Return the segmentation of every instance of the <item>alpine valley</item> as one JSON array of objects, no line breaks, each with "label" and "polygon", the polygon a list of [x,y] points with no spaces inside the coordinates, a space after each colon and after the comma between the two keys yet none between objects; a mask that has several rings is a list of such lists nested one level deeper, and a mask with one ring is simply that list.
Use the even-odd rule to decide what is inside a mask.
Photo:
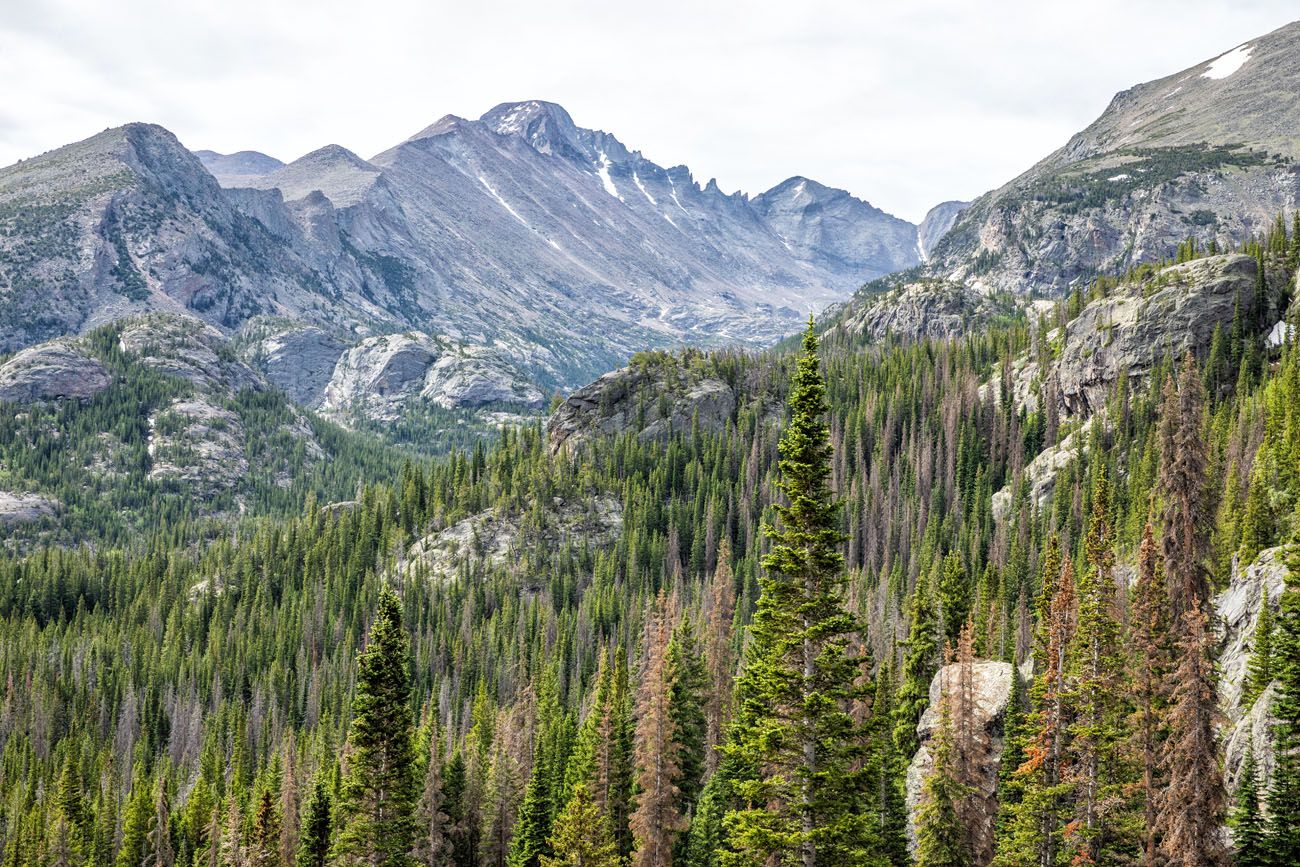
[{"label": "alpine valley", "polygon": [[916,226],[843,191],[797,175],[753,197],[697,182],[685,166],[664,168],[546,101],[502,103],[474,121],[450,115],[369,159],[332,144],[287,163],[255,151],[190,151],[162,126],[130,123],[0,170],[0,867],[415,867],[1046,867],[1092,865],[1291,867],[1300,861],[1300,21],[1117,95],[1097,120],[1017,177],[971,201],[943,201]]}]

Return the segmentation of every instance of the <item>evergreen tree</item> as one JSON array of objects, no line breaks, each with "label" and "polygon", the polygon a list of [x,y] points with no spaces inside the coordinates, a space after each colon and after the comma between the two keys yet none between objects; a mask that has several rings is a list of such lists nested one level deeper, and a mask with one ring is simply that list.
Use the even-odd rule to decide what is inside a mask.
[{"label": "evergreen tree", "polygon": [[710,684],[705,710],[706,716],[706,772],[711,774],[716,770],[720,754],[718,747],[722,744],[730,721],[735,669],[735,654],[733,648],[733,623],[735,604],[734,578],[731,567],[731,547],[729,539],[724,537],[718,546],[717,563],[711,582],[708,613],[706,623],[705,653]]},{"label": "evergreen tree", "polygon": [[412,856],[421,867],[442,867],[451,849],[448,814],[444,812],[444,794],[442,777],[441,751],[436,712],[429,723],[429,743],[427,753],[427,762],[420,800],[416,811],[417,829]]},{"label": "evergreen tree", "polygon": [[1009,819],[1009,831],[1000,835],[993,863],[999,867],[1051,867],[1062,860],[1064,849],[1064,831],[1069,805],[1070,786],[1064,779],[1066,771],[1069,717],[1065,699],[1068,648],[1073,644],[1078,617],[1072,561],[1067,559],[1056,572],[1052,589],[1045,594],[1050,600],[1042,653],[1043,664],[1031,690],[1031,712],[1026,721],[1026,730],[1032,735],[1026,750],[1026,760],[1014,774],[1021,780],[1021,800]]},{"label": "evergreen tree", "polygon": [[280,839],[280,820],[277,813],[272,792],[264,787],[258,799],[252,832],[248,848],[248,867],[275,867],[280,861],[279,849]]},{"label": "evergreen tree", "polygon": [[414,813],[417,799],[415,786],[410,697],[410,644],[402,623],[401,602],[390,589],[381,594],[366,648],[360,653],[349,743],[348,769],[341,793],[341,832],[335,844],[335,858],[340,865],[351,864],[396,867],[408,865],[416,831]]},{"label": "evergreen tree", "polygon": [[1201,378],[1197,375],[1193,356],[1186,356],[1176,388],[1172,378],[1167,380],[1160,424],[1161,453],[1160,486],[1164,507],[1162,554],[1172,612],[1172,629],[1180,634],[1183,615],[1197,600],[1206,605],[1209,595],[1209,534],[1212,523],[1208,500],[1207,469],[1209,461],[1201,430],[1204,399]]},{"label": "evergreen tree", "polygon": [[148,867],[174,867],[176,861],[172,838],[170,799],[165,778],[160,777],[157,786],[153,816],[147,837],[148,853],[144,863]]},{"label": "evergreen tree", "polygon": [[1249,708],[1274,679],[1273,647],[1274,643],[1274,627],[1272,609],[1266,587],[1262,593],[1251,645],[1251,653],[1248,663],[1247,675],[1243,686],[1242,705]]},{"label": "evergreen tree", "polygon": [[1269,855],[1266,836],[1265,820],[1262,812],[1260,794],[1260,783],[1254,742],[1252,737],[1242,765],[1236,798],[1236,804],[1230,818],[1234,841],[1233,859],[1237,867],[1270,867]]},{"label": "evergreen tree", "polygon": [[294,862],[295,867],[326,867],[331,843],[332,822],[330,793],[319,771],[306,806],[306,813]]},{"label": "evergreen tree", "polygon": [[1067,775],[1074,801],[1074,816],[1066,840],[1074,858],[1090,863],[1105,863],[1128,856],[1139,830],[1139,820],[1131,813],[1125,793],[1135,781],[1131,778],[1124,747],[1127,738],[1124,671],[1120,648],[1113,572],[1114,540],[1110,517],[1111,500],[1109,480],[1104,465],[1098,473],[1092,495],[1092,506],[1085,546],[1087,564],[1079,588],[1078,626],[1067,654],[1069,661],[1065,701],[1074,716],[1068,728],[1073,761]]},{"label": "evergreen tree", "polygon": [[970,849],[968,829],[963,822],[959,805],[971,795],[971,789],[964,783],[957,746],[950,685],[944,683],[941,688],[938,725],[931,743],[933,766],[923,785],[916,822],[917,828],[916,867],[970,867],[976,863],[974,855]]},{"label": "evergreen tree", "polygon": [[1142,864],[1146,867],[1155,867],[1159,854],[1157,801],[1165,786],[1165,742],[1166,736],[1165,711],[1168,695],[1167,679],[1171,663],[1170,635],[1168,629],[1169,606],[1152,527],[1149,521],[1145,526],[1138,554],[1137,581],[1133,591],[1131,625],[1134,676],[1132,680],[1135,710],[1133,725],[1134,751],[1142,766],[1143,825]]},{"label": "evergreen tree", "polygon": [[600,812],[590,795],[585,783],[578,783],[569,802],[556,819],[554,831],[549,841],[549,848],[555,854],[541,856],[541,867],[620,867],[623,863],[609,829],[609,823]]},{"label": "evergreen tree", "polygon": [[897,694],[896,719],[893,737],[899,755],[913,755],[919,745],[916,732],[916,726],[928,703],[929,687],[937,668],[940,646],[940,636],[936,613],[927,580],[919,578],[909,604],[909,633],[904,645],[902,683]]},{"label": "evergreen tree", "polygon": [[831,457],[825,391],[817,354],[818,341],[810,319],[789,397],[791,419],[780,440],[780,488],[788,502],[775,508],[781,525],[764,529],[772,544],[760,580],[761,593],[751,627],[748,661],[738,684],[738,719],[726,751],[749,773],[734,783],[743,806],[729,813],[725,822],[731,848],[722,859],[730,867],[801,864],[805,867],[870,864],[881,859],[872,849],[868,818],[858,810],[862,775],[851,770],[860,749],[859,737],[847,708],[855,693],[856,665],[846,650],[856,626],[839,597],[844,578],[837,504],[829,486]]},{"label": "evergreen tree", "polygon": [[1300,864],[1300,522],[1297,529],[1288,551],[1286,585],[1280,600],[1275,627],[1274,647],[1277,687],[1272,713],[1275,723],[1273,740],[1274,754],[1274,770],[1267,798],[1269,820],[1268,846],[1272,865]]},{"label": "evergreen tree", "polygon": [[667,662],[672,686],[669,709],[677,744],[677,764],[680,769],[678,811],[684,818],[693,812],[705,777],[708,722],[707,707],[711,686],[706,659],[702,653],[693,623],[688,616],[674,631],[668,648]]}]

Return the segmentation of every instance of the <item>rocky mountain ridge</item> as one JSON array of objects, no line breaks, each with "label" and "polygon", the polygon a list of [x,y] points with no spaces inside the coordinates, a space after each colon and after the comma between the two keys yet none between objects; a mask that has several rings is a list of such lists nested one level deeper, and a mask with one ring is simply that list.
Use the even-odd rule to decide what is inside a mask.
[{"label": "rocky mountain ridge", "polygon": [[[499,105],[476,120],[448,116],[369,160],[332,144],[286,164],[258,152],[192,154],[162,127],[134,123],[0,170],[0,349],[13,350],[149,310],[193,315],[246,343],[271,319],[318,332],[309,368],[329,367],[322,353],[353,349],[390,334],[463,347],[455,374],[464,385],[440,394],[443,402],[458,403],[457,389],[534,405],[543,393],[580,386],[644,348],[685,344],[766,346],[795,328],[806,315],[844,298],[865,280],[917,263],[915,227],[839,190],[797,177],[757,197],[723,193],[714,180],[701,186],[684,166],[662,168],[607,133],[578,127],[560,105],[535,101]],[[318,401],[320,371],[297,383]],[[283,343],[262,355],[271,359],[285,355]]]}]

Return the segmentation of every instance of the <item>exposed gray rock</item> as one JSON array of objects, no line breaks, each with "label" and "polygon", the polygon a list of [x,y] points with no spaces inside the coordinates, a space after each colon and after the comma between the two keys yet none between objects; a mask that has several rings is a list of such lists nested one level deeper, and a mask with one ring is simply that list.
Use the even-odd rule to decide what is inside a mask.
[{"label": "exposed gray rock", "polygon": [[404,404],[420,392],[427,372],[441,351],[441,346],[422,334],[395,334],[369,338],[343,353],[325,390],[321,407],[324,412],[336,415],[357,412],[371,418],[390,421],[397,418]]},{"label": "exposed gray rock", "polygon": [[57,500],[42,495],[31,493],[16,493],[0,491],[0,527],[5,527],[37,522],[55,516],[60,506]]},{"label": "exposed gray rock", "polygon": [[618,540],[623,526],[623,514],[620,502],[612,496],[599,496],[589,500],[567,501],[558,498],[542,511],[543,525],[539,527],[527,525],[524,514],[493,509],[468,517],[445,529],[429,534],[410,546],[399,570],[405,578],[440,581],[450,579],[462,568],[470,570],[506,568],[516,562],[523,544],[606,546]]},{"label": "exposed gray rock", "polygon": [[665,357],[658,363],[637,364],[611,372],[572,394],[559,406],[547,423],[551,452],[564,450],[571,452],[593,436],[617,434],[635,427],[640,438],[646,440],[661,439],[676,431],[689,431],[694,422],[704,430],[721,431],[733,417],[737,403],[735,392],[725,382],[680,368],[675,358]]},{"label": "exposed gray rock", "polygon": [[[981,814],[987,819],[980,825],[988,828],[991,837],[993,819],[997,811],[996,787],[1003,746],[1003,723],[1012,688],[1013,666],[1007,662],[978,661],[973,665],[973,691],[976,791]],[[940,669],[930,685],[929,705],[918,724],[917,731],[921,745],[908,767],[905,780],[906,801],[909,813],[909,845],[915,847],[915,822],[925,780],[933,770],[933,759],[927,745],[938,726],[940,699],[945,688],[953,688],[957,682],[959,665],[951,664]]]},{"label": "exposed gray rock", "polygon": [[918,252],[923,260],[928,259],[929,253],[950,229],[962,213],[972,203],[961,201],[945,201],[929,210],[917,228],[917,236]]},{"label": "exposed gray rock", "polygon": [[0,401],[19,403],[65,399],[87,400],[107,388],[111,382],[108,372],[99,361],[82,351],[72,341],[56,341],[23,350],[0,366]]},{"label": "exposed gray rock", "polygon": [[444,408],[467,407],[481,407],[489,404],[508,403],[536,409],[544,405],[545,397],[537,387],[523,377],[520,372],[491,350],[483,347],[464,347],[456,351],[445,353],[429,368],[421,396]]},{"label": "exposed gray rock", "polygon": [[835,327],[853,335],[875,340],[891,337],[910,340],[926,338],[953,338],[979,327],[995,316],[1010,313],[1014,308],[1004,299],[996,299],[954,282],[925,278],[905,280],[893,288],[875,292],[875,284],[868,286],[845,305],[835,318]]},{"label": "exposed gray rock", "polygon": [[[1091,428],[1100,415],[1088,419],[1080,428],[1067,435],[1057,444],[1046,448],[1034,457],[1023,469],[1023,481],[1029,485],[1029,501],[1037,511],[1044,509],[1053,495],[1059,473],[1072,461],[1087,454]],[[1013,502],[1015,479],[992,495],[992,515],[996,521],[1005,520]]]},{"label": "exposed gray rock", "polygon": [[175,400],[168,408],[149,419],[150,433],[148,452],[153,462],[148,476],[155,481],[172,481],[184,483],[197,499],[214,492],[229,490],[241,484],[249,473],[249,462],[246,454],[242,422],[237,414],[200,398]]},{"label": "exposed gray rock", "polygon": [[216,329],[192,317],[162,314],[153,314],[135,318],[124,324],[119,337],[119,349],[162,374],[186,380],[198,387],[221,392],[236,392],[246,389],[257,391],[265,389],[265,383],[257,373],[239,358],[227,339]]},{"label": "exposed gray rock", "polygon": [[1242,566],[1235,565],[1229,584],[1214,600],[1216,627],[1220,633],[1219,678],[1220,704],[1228,722],[1225,740],[1225,777],[1230,791],[1235,791],[1247,750],[1253,742],[1262,780],[1270,779],[1273,766],[1271,712],[1274,690],[1271,686],[1252,702],[1244,704],[1242,700],[1261,602],[1266,595],[1274,612],[1284,590],[1287,571],[1284,547],[1262,550],[1252,563]]},{"label": "exposed gray rock", "polygon": [[1253,312],[1257,266],[1254,257],[1242,255],[1221,255],[1170,266],[1138,285],[1123,288],[1110,297],[1095,300],[1067,325],[1055,371],[1065,412],[1085,416],[1101,408],[1115,380],[1124,374],[1135,385],[1164,358],[1177,359],[1189,350],[1201,354],[1207,351],[1216,327],[1229,328],[1238,305],[1245,316]]},{"label": "exposed gray rock", "polygon": [[297,404],[307,407],[319,406],[324,397],[324,392],[347,345],[343,340],[318,327],[295,324],[287,324],[256,340],[246,349],[245,355],[267,378]]}]

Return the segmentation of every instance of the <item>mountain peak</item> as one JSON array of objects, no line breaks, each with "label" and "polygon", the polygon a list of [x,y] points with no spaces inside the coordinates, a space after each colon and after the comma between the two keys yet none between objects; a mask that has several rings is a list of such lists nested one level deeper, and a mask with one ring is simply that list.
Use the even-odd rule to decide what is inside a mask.
[{"label": "mountain peak", "polygon": [[536,150],[545,154],[585,160],[590,156],[584,146],[582,133],[566,110],[558,104],[537,100],[522,102],[502,103],[485,113],[479,120],[490,130],[500,135],[513,135],[521,137]]}]

